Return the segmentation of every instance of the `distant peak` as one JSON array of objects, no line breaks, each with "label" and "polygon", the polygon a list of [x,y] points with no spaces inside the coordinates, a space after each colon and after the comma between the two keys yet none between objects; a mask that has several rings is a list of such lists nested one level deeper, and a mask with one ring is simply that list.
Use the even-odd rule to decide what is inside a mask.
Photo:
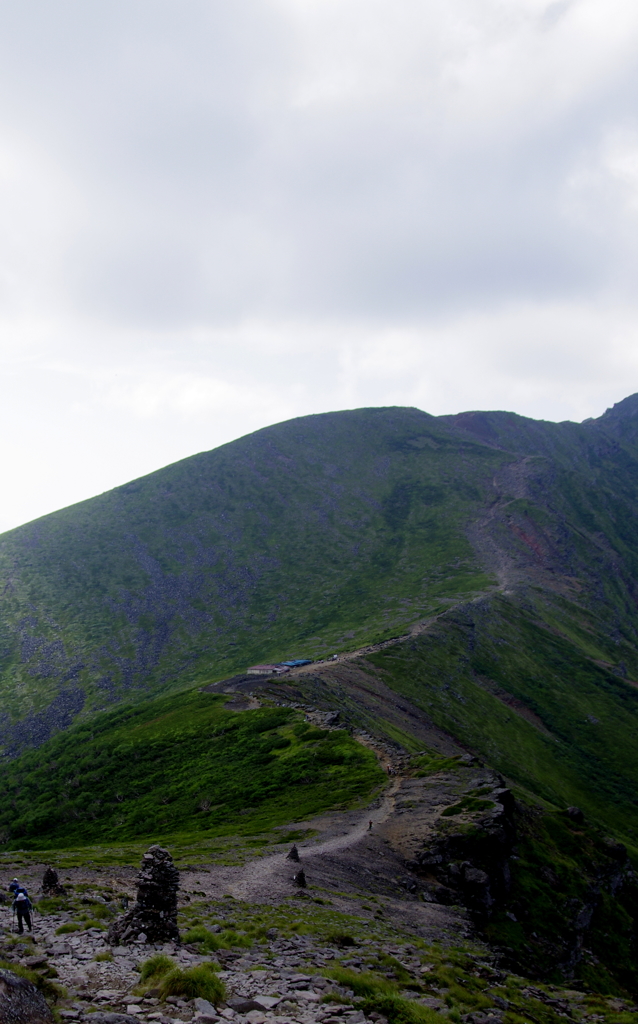
[{"label": "distant peak", "polygon": [[601,420],[610,419],[628,419],[638,416],[638,393],[627,397],[606,410],[604,414],[600,417]]}]

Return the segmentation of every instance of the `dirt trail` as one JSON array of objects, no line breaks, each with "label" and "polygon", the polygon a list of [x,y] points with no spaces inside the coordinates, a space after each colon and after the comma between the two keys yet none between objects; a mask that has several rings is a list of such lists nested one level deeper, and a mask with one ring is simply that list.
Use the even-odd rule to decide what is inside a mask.
[{"label": "dirt trail", "polygon": [[[216,866],[210,874],[196,871],[183,873],[184,886],[189,889],[219,896],[219,891],[242,900],[256,899],[289,893],[291,877],[299,867],[294,862],[286,860],[285,854],[280,852],[231,867]],[[304,867],[315,858],[343,851],[356,845],[370,833],[369,822],[373,821],[373,829],[388,820],[395,810],[396,797],[401,785],[401,778],[397,776],[390,783],[376,804],[361,811],[334,812],[304,823],[306,828],[320,830],[320,836],[297,845]]]},{"label": "dirt trail", "polygon": [[[249,903],[275,904],[292,897],[326,903],[337,911],[358,916],[373,913],[370,899],[386,921],[400,928],[408,927],[416,933],[433,941],[467,934],[468,922],[465,912],[418,897],[419,884],[408,865],[436,830],[442,811],[458,798],[459,780],[455,773],[442,772],[438,777],[416,778],[406,774],[393,776],[384,792],[371,806],[355,812],[331,812],[320,818],[304,822],[305,827],[317,829],[320,835],[297,844],[300,863],[287,859],[287,849],[235,866],[212,865],[207,869],[181,872],[184,891],[197,898],[203,896],[219,900],[226,896]],[[302,867],[309,888],[298,888],[293,877]]]}]

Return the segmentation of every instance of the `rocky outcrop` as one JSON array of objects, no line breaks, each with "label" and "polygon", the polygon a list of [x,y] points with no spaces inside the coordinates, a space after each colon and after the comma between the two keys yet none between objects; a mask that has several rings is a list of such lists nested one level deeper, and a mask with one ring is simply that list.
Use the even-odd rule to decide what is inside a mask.
[{"label": "rocky outcrop", "polygon": [[134,906],[111,924],[108,934],[109,942],[113,945],[125,945],[134,942],[148,942],[152,943],[172,941],[179,943],[179,932],[177,924],[177,895],[179,887],[179,874],[168,851],[154,844],[144,855],[137,883],[138,893]]},{"label": "rocky outcrop", "polygon": [[52,1024],[54,1017],[44,998],[34,985],[29,981],[16,975],[12,971],[5,969],[0,969],[0,1021],[4,1024]]},{"label": "rocky outcrop", "polygon": [[436,902],[448,905],[462,904],[469,909],[478,925],[483,925],[488,921],[495,908],[506,900],[509,892],[511,876],[509,859],[516,839],[516,828],[514,820],[514,799],[510,790],[501,785],[497,778],[494,787],[488,795],[492,808],[476,817],[471,824],[455,831],[444,832],[407,866],[418,874],[436,878],[436,882],[425,882],[424,889]]}]

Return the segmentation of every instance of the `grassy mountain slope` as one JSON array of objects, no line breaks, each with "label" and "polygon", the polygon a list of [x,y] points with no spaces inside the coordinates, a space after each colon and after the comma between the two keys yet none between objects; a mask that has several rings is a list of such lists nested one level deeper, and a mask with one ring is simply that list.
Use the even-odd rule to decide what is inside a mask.
[{"label": "grassy mountain slope", "polygon": [[[0,739],[5,749],[0,774],[0,850],[76,849],[75,858],[126,856],[121,845],[149,839],[178,844],[185,851],[240,835],[249,844],[267,843],[271,829],[368,799],[385,781],[376,757],[349,734],[353,725],[420,757],[398,757],[405,777],[426,777],[436,804],[436,774],[464,776],[465,796],[442,808],[438,876],[427,858],[401,862],[429,895],[435,883],[455,902],[483,877],[509,874],[481,926],[506,967],[535,977],[578,980],[607,993],[637,992],[638,920],[638,395],[584,425],[540,423],[507,413],[471,413],[436,419],[413,409],[362,410],[293,420],[183,462],[0,537]],[[235,712],[217,681],[255,661],[302,654],[317,658],[337,650],[351,653],[273,681],[246,679],[234,689],[258,693],[262,706]],[[517,799],[503,797],[506,815],[475,786],[483,768],[461,750],[470,750],[502,774]],[[343,728],[328,731],[304,723],[299,703],[340,713]],[[408,831],[411,805],[404,799],[396,814]],[[356,654],[357,648],[400,635],[400,640]]]},{"label": "grassy mountain slope", "polygon": [[354,741],[346,731],[313,728],[291,709],[274,707],[236,713],[223,707],[227,698],[194,690],[182,694],[148,700],[132,708],[124,706],[96,715],[89,724],[78,724],[13,762],[5,769],[0,817],[0,839],[4,845],[29,849],[120,843],[127,840],[189,833],[254,834],[366,796],[385,779],[373,753]]},{"label": "grassy mountain slope", "polygon": [[[405,694],[426,719],[486,759],[529,793],[557,807],[576,802],[597,819],[630,838],[635,834],[638,769],[634,748],[638,671],[638,415],[635,395],[596,420],[581,425],[540,423],[505,413],[475,413],[437,419],[412,409],[363,410],[293,420],[206,453],[4,535],[0,542],[0,686],[4,705],[0,728],[7,754],[41,743],[80,713],[86,722],[117,723],[118,710],[95,719],[88,714],[123,699],[141,701],[138,713],[151,716],[159,694],[180,690],[178,702],[205,699],[196,689],[260,659],[329,653],[406,632],[410,625],[439,616],[408,641],[369,656],[388,689]],[[3,773],[20,821],[67,803],[70,816],[58,839],[82,838],[72,820],[75,797],[61,768],[49,785],[42,764],[63,762],[80,732],[52,739],[58,754],[25,755]],[[141,789],[123,817],[105,810],[111,798],[94,778],[83,797],[107,832],[131,836],[147,814]],[[190,804],[187,817],[168,821],[171,829],[190,828],[198,813]],[[154,741],[149,740],[142,774],[152,776]],[[25,782],[35,772],[35,789]]]},{"label": "grassy mountain slope", "polygon": [[429,415],[409,410],[369,410],[305,418],[265,430],[212,452],[193,457],[150,476],[6,534],[0,543],[0,692],[5,713],[0,732],[10,748],[45,739],[53,728],[67,725],[76,712],[102,707],[138,689],[146,693],[230,674],[257,659],[320,654],[399,632],[411,621],[445,607],[445,600],[482,591],[491,583],[466,536],[466,525],[488,496],[490,478],[511,456],[456,437]]},{"label": "grassy mountain slope", "polygon": [[541,593],[532,605],[529,593],[524,604],[501,596],[469,605],[448,614],[430,631],[407,643],[384,650],[370,657],[385,683],[417,704],[431,720],[480,755],[524,791],[552,807],[581,806],[587,816],[638,846],[638,753],[635,742],[638,731],[638,685],[621,678],[602,662],[611,654],[603,623],[597,635],[593,617],[564,601],[549,605]]},{"label": "grassy mountain slope", "polygon": [[505,413],[480,413],[436,419],[413,409],[375,409],[308,417],[271,427],[5,534],[0,540],[0,739],[9,753],[40,742],[75,718],[125,698],[140,697],[225,676],[256,660],[306,655],[314,657],[403,633],[411,624],[477,594],[530,583],[578,600],[634,649],[638,536],[635,518],[638,449],[634,398],[599,419],[582,425],[540,423]]}]

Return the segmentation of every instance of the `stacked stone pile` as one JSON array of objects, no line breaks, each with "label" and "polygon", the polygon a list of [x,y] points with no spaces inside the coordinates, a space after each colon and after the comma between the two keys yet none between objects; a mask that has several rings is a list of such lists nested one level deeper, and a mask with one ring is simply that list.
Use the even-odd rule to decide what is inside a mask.
[{"label": "stacked stone pile", "polygon": [[46,896],[65,896],[65,888],[60,884],[57,871],[50,866],[45,869],[42,881],[42,893]]},{"label": "stacked stone pile", "polygon": [[179,932],[177,922],[177,897],[179,886],[179,874],[168,851],[154,844],[144,855],[137,882],[137,901],[130,910],[111,924],[108,934],[109,942],[113,945],[125,945],[135,942],[161,943],[166,942],[179,942]]}]

